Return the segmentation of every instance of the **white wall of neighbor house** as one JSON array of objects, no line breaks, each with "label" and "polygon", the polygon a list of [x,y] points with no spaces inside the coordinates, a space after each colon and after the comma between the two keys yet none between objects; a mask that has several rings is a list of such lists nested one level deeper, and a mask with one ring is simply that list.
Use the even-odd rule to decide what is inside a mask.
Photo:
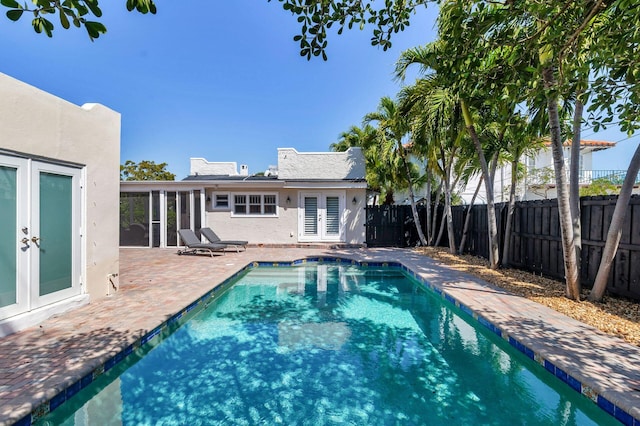
[{"label": "white wall of neighbor house", "polygon": [[117,274],[119,270],[118,212],[119,200],[120,114],[100,104],[86,104],[80,107],[6,75],[0,73],[0,127],[2,134],[0,147],[29,155],[42,156],[52,160],[83,164],[85,195],[83,210],[85,228],[82,242],[85,255],[83,271],[85,290],[93,299],[107,295],[107,278],[109,274]]},{"label": "white wall of neighbor house", "polygon": [[242,164],[239,172],[236,162],[210,162],[203,158],[190,158],[190,175],[225,175],[229,176],[246,175],[248,174],[248,168]]},{"label": "white wall of neighbor house", "polygon": [[321,180],[342,179],[363,179],[366,175],[364,156],[360,147],[353,147],[344,152],[299,152],[293,148],[278,148],[278,179],[317,179]]}]

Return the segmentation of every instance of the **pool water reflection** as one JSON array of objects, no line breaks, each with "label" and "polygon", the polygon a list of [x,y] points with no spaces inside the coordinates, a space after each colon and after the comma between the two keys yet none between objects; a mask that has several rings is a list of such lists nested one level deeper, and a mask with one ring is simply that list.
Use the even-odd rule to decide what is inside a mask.
[{"label": "pool water reflection", "polygon": [[155,348],[116,367],[43,420],[52,424],[245,424],[355,424],[362,425],[417,424],[566,425],[617,424],[614,419],[493,334],[467,320],[466,316],[396,268],[365,268],[335,264],[307,264],[302,266],[252,269],[213,302]]}]

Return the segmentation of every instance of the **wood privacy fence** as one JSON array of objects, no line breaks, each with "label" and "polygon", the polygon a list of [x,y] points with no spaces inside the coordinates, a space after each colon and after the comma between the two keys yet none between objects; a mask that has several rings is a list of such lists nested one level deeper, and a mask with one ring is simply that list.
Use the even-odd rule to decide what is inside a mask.
[{"label": "wood privacy fence", "polygon": [[[564,266],[557,205],[557,199],[515,203],[509,259],[512,267],[559,279],[564,279]],[[628,207],[619,246],[609,278],[608,291],[613,294],[640,300],[640,196],[633,196]],[[617,196],[581,197],[582,248],[580,273],[582,285],[588,288],[592,286],[596,276],[616,202]],[[371,247],[389,246],[402,247],[419,245],[410,206],[367,206],[366,237],[367,245]],[[477,205],[472,208],[465,253],[488,258],[489,249],[488,245],[486,205]],[[456,247],[460,246],[467,206],[454,206],[452,210]],[[496,204],[499,245],[501,259],[507,211],[506,203]],[[422,228],[426,231],[426,208],[418,207]],[[437,231],[440,225],[443,212],[441,207],[437,212]],[[439,246],[448,246],[446,229]]]}]

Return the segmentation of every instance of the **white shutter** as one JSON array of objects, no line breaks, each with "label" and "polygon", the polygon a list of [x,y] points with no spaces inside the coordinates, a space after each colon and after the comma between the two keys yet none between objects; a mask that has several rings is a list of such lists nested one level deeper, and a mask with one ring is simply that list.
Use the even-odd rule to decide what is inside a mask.
[{"label": "white shutter", "polygon": [[305,210],[304,215],[304,235],[318,235],[318,222],[317,217],[318,205],[316,197],[304,197],[304,206]]},{"label": "white shutter", "polygon": [[339,197],[335,196],[331,196],[326,198],[326,235],[339,235],[340,219]]}]

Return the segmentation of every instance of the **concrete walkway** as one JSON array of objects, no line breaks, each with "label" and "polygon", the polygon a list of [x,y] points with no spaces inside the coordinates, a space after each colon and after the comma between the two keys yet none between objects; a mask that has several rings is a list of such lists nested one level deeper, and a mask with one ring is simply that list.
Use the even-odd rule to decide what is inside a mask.
[{"label": "concrete walkway", "polygon": [[107,363],[126,348],[139,343],[141,338],[232,275],[254,261],[287,262],[308,257],[326,256],[373,262],[400,262],[479,320],[575,389],[580,391],[624,423],[640,425],[640,394],[640,349],[526,299],[506,293],[470,276],[453,271],[431,259],[409,250],[399,249],[343,249],[271,248],[252,248],[240,253],[230,252],[223,256],[177,256],[175,250],[151,249],[122,249],[120,253],[120,290],[113,295],[46,321],[40,325],[0,339],[0,424],[30,424],[30,413],[37,417],[79,390],[87,377],[97,376]]}]

